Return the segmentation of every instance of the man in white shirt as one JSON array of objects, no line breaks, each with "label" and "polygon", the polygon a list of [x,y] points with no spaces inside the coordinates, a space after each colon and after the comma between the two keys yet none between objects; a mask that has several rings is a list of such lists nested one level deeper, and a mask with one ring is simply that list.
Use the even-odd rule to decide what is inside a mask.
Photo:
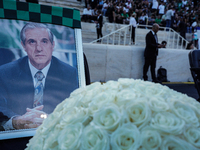
[{"label": "man in white shirt", "polygon": [[83,13],[81,20],[84,20],[86,22],[88,19],[90,23],[91,20],[92,12],[92,11],[89,5],[87,8],[84,8]]},{"label": "man in white shirt", "polygon": [[171,7],[169,10],[168,9],[165,15],[166,24],[167,25],[165,26],[170,28],[171,27],[171,23],[172,17],[174,13],[174,8]]},{"label": "man in white shirt", "polygon": [[151,13],[157,13],[158,7],[158,1],[157,0],[153,0],[153,5],[152,6]]},{"label": "man in white shirt", "polygon": [[159,14],[162,15],[163,15],[165,10],[165,5],[164,7],[163,1],[160,6],[159,4]]},{"label": "man in white shirt", "polygon": [[128,0],[127,4],[126,2],[125,4],[128,9],[131,9],[132,7],[131,0]]},{"label": "man in white shirt", "polygon": [[136,18],[136,14],[135,13],[131,15],[133,16],[130,17],[130,19],[129,25],[132,25],[132,39],[134,45],[135,43],[135,29],[137,25],[136,19],[134,18]]},{"label": "man in white shirt", "polygon": [[102,9],[103,16],[107,15],[106,14],[106,13],[108,6],[108,1],[107,1],[105,2],[104,3]]},{"label": "man in white shirt", "polygon": [[191,26],[192,26],[192,30],[193,30],[197,27],[197,23],[198,19],[195,19]]},{"label": "man in white shirt", "polygon": [[184,8],[187,4],[187,0],[182,0],[182,8]]}]

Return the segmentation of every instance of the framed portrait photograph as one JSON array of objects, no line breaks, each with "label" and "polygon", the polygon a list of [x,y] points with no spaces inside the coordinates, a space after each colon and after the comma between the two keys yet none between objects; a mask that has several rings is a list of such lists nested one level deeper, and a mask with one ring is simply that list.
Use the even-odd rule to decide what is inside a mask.
[{"label": "framed portrait photograph", "polygon": [[85,75],[81,31],[80,14],[79,10],[52,6],[48,6],[31,3],[21,2],[9,0],[0,0],[0,84],[0,140],[24,137],[33,136],[37,128],[42,124],[43,120],[51,114],[57,105],[70,96],[70,93],[76,89],[85,86]]}]

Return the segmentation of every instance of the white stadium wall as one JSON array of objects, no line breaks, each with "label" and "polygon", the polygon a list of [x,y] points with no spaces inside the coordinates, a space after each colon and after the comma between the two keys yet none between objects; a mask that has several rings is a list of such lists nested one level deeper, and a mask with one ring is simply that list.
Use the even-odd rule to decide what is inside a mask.
[{"label": "white stadium wall", "polygon": [[[116,46],[112,45],[94,44],[83,43],[83,50],[87,58],[88,63],[90,72],[91,82],[100,81],[105,82],[111,80],[116,80],[119,78],[125,78],[142,79],[142,72],[144,61],[143,52],[144,54],[144,47],[130,46]],[[193,81],[190,70],[189,61],[188,56],[189,50],[165,49],[160,49],[157,61],[156,73],[160,66],[167,69],[167,77],[170,82],[184,82]],[[150,69],[148,72],[149,80],[151,81]]]}]

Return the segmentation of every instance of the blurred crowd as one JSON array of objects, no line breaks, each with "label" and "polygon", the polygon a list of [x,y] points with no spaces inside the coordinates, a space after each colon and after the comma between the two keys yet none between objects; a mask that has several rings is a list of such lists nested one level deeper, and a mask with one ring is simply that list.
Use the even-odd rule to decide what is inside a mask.
[{"label": "blurred crowd", "polygon": [[101,10],[103,16],[108,17],[109,22],[112,23],[129,24],[129,21],[132,14],[136,14],[136,19],[137,23],[144,25],[151,25],[154,23],[158,23],[162,27],[170,27],[176,31],[181,33],[179,34],[185,38],[185,33],[193,33],[193,40],[195,40],[195,33],[197,28],[200,27],[200,0],[85,0],[85,8],[82,17],[82,21],[87,21],[92,22],[96,20],[97,16],[97,10]]}]

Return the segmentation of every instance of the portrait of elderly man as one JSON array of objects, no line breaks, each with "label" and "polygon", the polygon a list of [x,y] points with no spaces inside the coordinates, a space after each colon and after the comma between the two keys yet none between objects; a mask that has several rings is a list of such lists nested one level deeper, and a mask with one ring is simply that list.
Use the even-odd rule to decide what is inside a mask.
[{"label": "portrait of elderly man", "polygon": [[61,61],[52,55],[55,46],[54,37],[53,33],[48,29],[46,25],[38,23],[28,23],[21,29],[20,35],[21,43],[27,55],[17,60],[4,65],[0,66],[0,111],[6,119],[1,119],[0,125],[0,129],[7,130],[18,129],[35,128],[39,126],[47,115],[51,113],[57,105],[70,95],[71,92],[78,88],[78,76],[77,69]]}]

